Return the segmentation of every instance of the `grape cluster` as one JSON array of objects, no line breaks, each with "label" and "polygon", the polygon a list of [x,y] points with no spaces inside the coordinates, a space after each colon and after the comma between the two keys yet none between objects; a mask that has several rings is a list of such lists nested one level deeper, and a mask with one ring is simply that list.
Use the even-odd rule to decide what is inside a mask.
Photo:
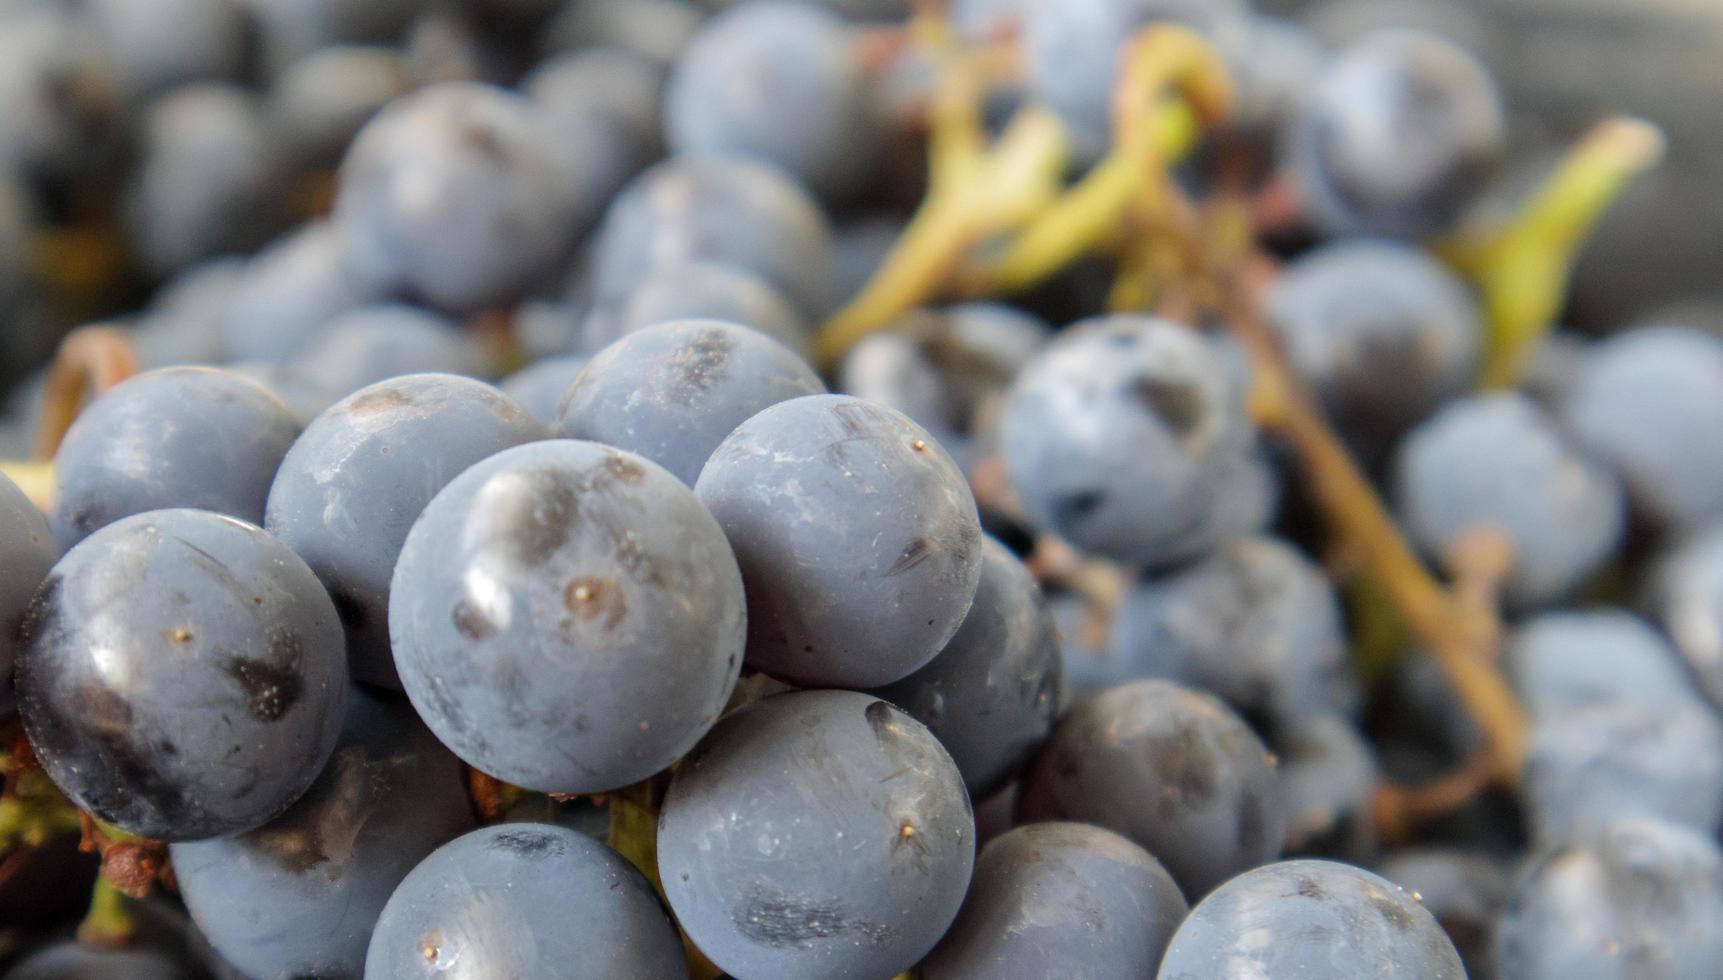
[{"label": "grape cluster", "polygon": [[[0,0],[0,979],[635,980],[1723,980],[1723,298],[1688,253],[1723,255],[1723,213],[1676,190],[1715,185],[1714,136],[1689,109],[1720,92],[1527,71],[1525,5],[1149,0]],[[1576,7],[1550,37],[1588,37]]]}]

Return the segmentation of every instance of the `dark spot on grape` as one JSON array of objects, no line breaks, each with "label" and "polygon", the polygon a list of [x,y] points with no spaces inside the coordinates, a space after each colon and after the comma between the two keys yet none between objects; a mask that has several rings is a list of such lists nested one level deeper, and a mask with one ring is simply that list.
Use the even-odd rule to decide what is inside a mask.
[{"label": "dark spot on grape", "polygon": [[183,646],[189,643],[193,639],[193,635],[190,630],[183,627],[177,627],[167,631],[167,640],[177,646]]},{"label": "dark spot on grape", "polygon": [[515,472],[493,481],[481,492],[478,504],[488,510],[484,530],[505,554],[525,565],[539,565],[550,559],[569,539],[580,516],[578,495],[567,474],[553,469],[530,469]]},{"label": "dark spot on grape", "polygon": [[632,485],[639,484],[644,478],[645,468],[636,461],[616,452],[606,453],[605,464],[606,470],[621,483]]},{"label": "dark spot on grape", "polygon": [[509,830],[495,834],[487,845],[487,849],[508,851],[524,859],[531,859],[549,855],[562,855],[566,849],[566,844],[552,834],[527,830]]},{"label": "dark spot on grape", "polygon": [[1371,905],[1384,921],[1397,932],[1406,933],[1413,931],[1417,924],[1410,911],[1391,895],[1379,892],[1373,892],[1369,897]]},{"label": "dark spot on grape", "polygon": [[1298,880],[1296,891],[1299,896],[1316,900],[1326,899],[1326,893],[1317,881],[1311,878],[1302,878]]},{"label": "dark spot on grape", "polygon": [[617,541],[615,555],[617,562],[635,581],[661,589],[668,588],[669,578],[665,563],[659,558],[646,551],[632,532],[624,532]]},{"label": "dark spot on grape", "polygon": [[744,888],[741,901],[732,907],[731,918],[739,933],[750,941],[773,948],[808,947],[816,940],[843,937],[877,946],[889,943],[894,937],[893,929],[881,924],[850,920],[845,909],[837,903],[792,896],[759,882],[752,882]]},{"label": "dark spot on grape", "polygon": [[712,390],[728,376],[730,357],[736,343],[726,330],[714,328],[700,330],[688,343],[677,348],[668,359],[668,369],[678,381],[664,387],[665,398],[678,404],[691,405]]},{"label": "dark spot on grape", "polygon": [[222,669],[245,691],[247,709],[253,717],[265,722],[277,722],[298,702],[303,693],[303,680],[296,666],[284,666],[262,659],[239,656],[228,660]]},{"label": "dark spot on grape", "polygon": [[1099,490],[1087,490],[1064,495],[1055,501],[1053,505],[1055,524],[1070,524],[1082,521],[1098,510],[1105,500],[1105,493]]},{"label": "dark spot on grape", "polygon": [[451,620],[456,629],[462,636],[475,641],[482,641],[496,634],[497,626],[484,614],[464,599],[456,602],[451,613]]},{"label": "dark spot on grape", "polygon": [[895,562],[886,572],[887,577],[902,574],[914,568],[927,560],[933,552],[932,542],[926,536],[917,538],[908,544]]},{"label": "dark spot on grape", "polygon": [[1134,387],[1136,395],[1167,427],[1181,441],[1189,437],[1201,423],[1205,409],[1201,393],[1194,385],[1152,378],[1141,378]]}]

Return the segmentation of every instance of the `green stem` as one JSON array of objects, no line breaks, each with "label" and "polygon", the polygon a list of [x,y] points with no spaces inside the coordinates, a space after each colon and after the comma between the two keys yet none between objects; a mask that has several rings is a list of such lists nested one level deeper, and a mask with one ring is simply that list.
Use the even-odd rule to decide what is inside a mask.
[{"label": "green stem", "polygon": [[97,878],[89,909],[78,929],[78,940],[88,945],[110,948],[122,948],[130,945],[136,937],[138,926],[132,902],[102,873]]}]

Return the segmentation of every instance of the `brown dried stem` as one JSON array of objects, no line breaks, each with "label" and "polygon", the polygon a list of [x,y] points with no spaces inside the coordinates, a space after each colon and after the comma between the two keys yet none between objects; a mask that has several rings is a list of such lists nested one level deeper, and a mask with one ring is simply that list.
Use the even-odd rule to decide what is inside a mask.
[{"label": "brown dried stem", "polygon": [[51,459],[90,393],[99,394],[138,372],[139,364],[126,332],[116,327],[93,325],[73,330],[61,343],[47,374],[35,452],[38,459]]}]

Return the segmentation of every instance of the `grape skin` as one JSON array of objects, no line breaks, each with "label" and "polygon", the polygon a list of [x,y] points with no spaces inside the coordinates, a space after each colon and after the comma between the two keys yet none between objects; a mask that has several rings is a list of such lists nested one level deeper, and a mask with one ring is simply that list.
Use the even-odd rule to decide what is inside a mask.
[{"label": "grape skin", "polygon": [[99,818],[131,833],[170,840],[195,840],[254,829],[284,811],[315,779],[335,746],[348,686],[339,618],[321,584],[297,556],[258,527],[213,512],[179,509],[148,512],[117,521],[83,541],[58,562],[32,608],[17,678],[20,714],[42,766],[58,787]]}]

